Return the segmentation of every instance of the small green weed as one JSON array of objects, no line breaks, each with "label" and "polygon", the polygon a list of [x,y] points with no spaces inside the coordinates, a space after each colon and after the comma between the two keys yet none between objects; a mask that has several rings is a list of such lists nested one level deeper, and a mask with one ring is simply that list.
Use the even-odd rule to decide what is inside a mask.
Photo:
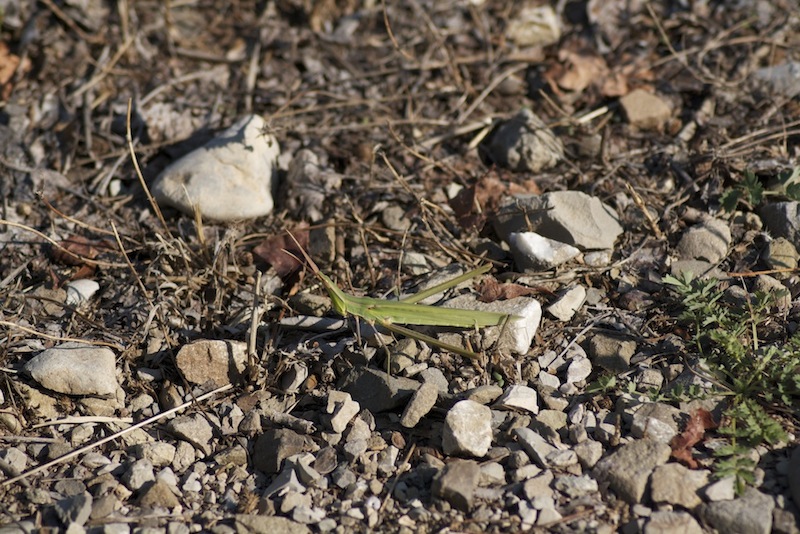
[{"label": "small green weed", "polygon": [[616,389],[617,383],[617,375],[605,373],[598,376],[596,380],[588,384],[585,391],[590,394],[595,394],[599,393],[606,394]]},{"label": "small green weed", "polygon": [[782,196],[792,200],[800,200],[800,166],[792,170],[781,173],[777,176],[777,182],[774,187],[766,189],[757,176],[750,170],[745,171],[742,182],[731,188],[726,190],[721,197],[721,204],[724,211],[733,212],[741,201],[752,207],[759,205],[765,196]]},{"label": "small green weed", "polygon": [[752,483],[753,460],[749,455],[753,448],[761,444],[773,445],[787,439],[787,434],[777,421],[768,414],[763,405],[779,407],[788,412],[794,411],[800,398],[800,340],[797,335],[782,343],[763,344],[759,338],[759,329],[769,318],[769,313],[780,295],[775,293],[755,293],[745,306],[725,301],[717,280],[693,279],[689,273],[677,277],[667,276],[663,281],[676,291],[683,307],[680,319],[691,323],[693,327],[692,337],[698,353],[705,366],[711,371],[713,382],[723,388],[721,392],[732,396],[730,406],[725,412],[719,432],[728,437],[730,443],[714,452],[718,459],[715,468],[717,477],[735,475],[737,492],[741,494],[748,483]]}]

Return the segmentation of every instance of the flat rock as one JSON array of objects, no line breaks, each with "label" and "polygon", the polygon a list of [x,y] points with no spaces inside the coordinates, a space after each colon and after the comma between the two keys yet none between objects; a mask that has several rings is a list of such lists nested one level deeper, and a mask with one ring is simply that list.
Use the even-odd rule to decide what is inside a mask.
[{"label": "flat rock", "polygon": [[544,237],[534,232],[511,232],[508,237],[508,243],[518,270],[524,272],[530,272],[534,273],[552,269],[576,257],[581,252],[576,247]]},{"label": "flat rock", "polygon": [[131,491],[136,491],[143,487],[146,484],[155,481],[155,476],[153,466],[151,462],[144,459],[134,461],[122,475],[122,481]]},{"label": "flat rock", "polygon": [[800,256],[794,244],[783,237],[779,237],[770,241],[765,252],[762,256],[769,269],[795,269],[798,265],[798,260]]},{"label": "flat rock", "polygon": [[552,486],[554,479],[554,473],[550,470],[546,470],[526,480],[523,486],[523,493],[527,499],[532,500],[538,497],[543,497],[548,498],[553,496],[554,492]]},{"label": "flat rock", "polygon": [[579,191],[556,191],[538,195],[525,194],[512,196],[503,201],[493,221],[496,232],[508,243],[511,232],[535,232],[544,237],[574,246],[581,250],[612,249],[617,238],[623,231],[616,211],[596,198]]},{"label": "flat rock", "polygon": [[160,479],[158,479],[145,487],[142,492],[139,498],[139,502],[140,506],[148,508],[164,508],[171,509],[181,505],[179,500],[168,483]]},{"label": "flat rock", "polygon": [[588,357],[582,355],[578,355],[572,359],[568,365],[565,382],[569,384],[584,381],[591,375],[592,369],[592,364]]},{"label": "flat rock", "polygon": [[[731,476],[727,476],[712,483],[705,487],[702,491],[703,494],[706,499],[711,502],[731,500],[735,498],[735,477]],[[790,488],[792,479],[790,477]]]},{"label": "flat rock", "polygon": [[337,433],[343,433],[351,419],[360,411],[360,406],[358,402],[353,401],[349,393],[334,390],[329,392],[326,412],[331,415],[330,420],[330,425],[332,430]]},{"label": "flat rock", "polygon": [[116,378],[115,355],[109,348],[95,346],[74,342],[69,342],[43,351],[25,364],[24,369],[34,380],[47,389],[61,393],[72,395],[94,395],[106,397],[114,396],[119,386]]},{"label": "flat rock", "polygon": [[628,370],[630,366],[630,361],[636,350],[636,344],[634,341],[604,334],[597,334],[591,338],[589,345],[589,353],[595,363],[607,370],[614,372],[624,372]]},{"label": "flat rock", "polygon": [[240,381],[244,374],[247,362],[247,344],[243,342],[223,340],[198,340],[181,347],[176,356],[176,365],[188,382],[194,384],[202,385],[211,382],[215,388]]},{"label": "flat rock", "polygon": [[506,484],[505,470],[501,464],[494,462],[490,462],[480,466],[481,472],[480,482],[481,486],[489,486],[497,484]]},{"label": "flat rock", "polygon": [[311,534],[312,531],[305,525],[280,516],[237,514],[234,518],[234,528],[238,534],[258,534],[262,533],[277,534]]},{"label": "flat rock", "polygon": [[356,366],[347,374],[341,382],[338,389],[345,392],[350,393],[351,397],[363,408],[375,413],[396,409],[404,405],[420,386],[419,382],[406,378],[392,376],[382,371],[362,366]]},{"label": "flat rock", "polygon": [[732,240],[731,233],[727,222],[717,219],[710,219],[693,226],[684,232],[677,246],[677,253],[680,260],[696,260],[707,261],[711,263],[717,263],[726,257]]},{"label": "flat rock", "polygon": [[484,457],[488,451],[492,441],[491,410],[487,407],[470,400],[464,400],[456,403],[447,413],[442,433],[443,452],[448,455],[457,454],[470,455],[476,457]]},{"label": "flat rock", "polygon": [[771,202],[766,204],[760,209],[759,213],[765,226],[773,237],[782,237],[793,243],[800,243],[800,202],[796,201],[785,201],[781,202]]},{"label": "flat rock", "polygon": [[662,129],[665,122],[670,118],[671,110],[667,103],[659,97],[642,89],[637,89],[632,91],[620,99],[620,104],[630,124],[642,130]]},{"label": "flat rock", "polygon": [[516,15],[509,18],[505,36],[519,47],[538,46],[545,46],[557,42],[561,35],[561,20],[551,5],[532,6],[524,4]]},{"label": "flat rock", "polygon": [[550,467],[548,456],[559,450],[548,442],[545,438],[531,428],[524,427],[522,428],[516,428],[513,432],[519,443],[529,456],[533,460],[540,466],[544,468]]},{"label": "flat rock", "polygon": [[555,318],[565,322],[571,320],[575,314],[582,306],[586,298],[587,293],[585,288],[580,285],[575,285],[563,292],[557,300],[547,307],[547,311]]},{"label": "flat rock", "polygon": [[412,396],[404,411],[400,421],[401,425],[407,428],[414,428],[419,422],[434,406],[438,398],[439,393],[438,388],[433,382],[424,382]]},{"label": "flat rock", "polygon": [[519,172],[531,172],[535,173],[554,166],[564,157],[564,150],[562,142],[542,120],[530,110],[523,109],[513,117],[499,126],[490,136],[488,142],[484,145],[485,153],[491,161],[503,167]]},{"label": "flat rock", "polygon": [[[541,370],[538,375],[539,386],[543,386],[552,390],[557,390],[561,385],[559,378],[555,375],[550,373],[545,370]],[[545,395],[543,395],[544,400]]]},{"label": "flat rock", "polygon": [[315,153],[308,149],[300,149],[295,155],[291,162],[282,186],[285,190],[286,206],[296,219],[314,222],[321,220],[324,216],[324,207],[330,192],[341,188],[343,176],[329,168]]},{"label": "flat rock", "polygon": [[647,437],[668,444],[679,431],[679,423],[681,419],[685,414],[680,410],[668,404],[667,403],[647,403],[639,407],[633,415],[631,430],[633,436],[637,438]]},{"label": "flat rock", "polygon": [[702,501],[698,495],[698,491],[708,483],[709,472],[702,470],[691,470],[678,463],[670,463],[656,467],[651,477],[651,497],[654,502],[678,505],[687,509],[692,509],[700,505]]},{"label": "flat rock", "polygon": [[495,403],[495,408],[520,409],[535,414],[539,413],[538,396],[536,390],[527,386],[517,384],[508,387],[498,399]]},{"label": "flat rock", "polygon": [[203,146],[187,154],[164,169],[151,186],[151,192],[159,204],[171,206],[191,216],[196,208],[204,218],[221,221],[248,219],[269,214],[273,208],[273,176],[276,170],[276,161],[280,152],[277,140],[266,132],[267,124],[261,116],[251,115],[241,119]]},{"label": "flat rock", "polygon": [[595,477],[598,481],[608,483],[611,489],[627,502],[631,504],[640,503],[643,499],[649,478],[655,468],[667,462],[671,453],[670,445],[646,439],[632,441],[624,445],[598,462],[593,471]]},{"label": "flat rock", "polygon": [[176,447],[173,445],[164,441],[152,441],[131,446],[127,451],[137,459],[144,459],[148,461],[155,467],[161,467],[169,465],[173,462],[176,452]]},{"label": "flat rock", "polygon": [[599,488],[596,480],[587,475],[577,476],[564,475],[557,478],[554,485],[557,490],[574,499],[592,493],[597,492]]},{"label": "flat rock", "polygon": [[62,499],[56,502],[55,509],[56,514],[63,525],[68,526],[72,524],[84,525],[89,518],[92,511],[93,498],[91,494],[84,491],[84,492]]},{"label": "flat rock", "polygon": [[21,473],[26,469],[30,458],[26,454],[16,447],[11,447],[9,448],[0,450],[0,458],[5,464],[8,467],[12,470]]},{"label": "flat rock", "polygon": [[258,437],[255,443],[252,456],[253,462],[255,468],[266,473],[277,473],[281,471],[285,459],[301,452],[305,449],[306,444],[303,436],[289,429],[270,429]]},{"label": "flat rock", "polygon": [[439,369],[430,367],[421,371],[418,376],[424,383],[427,382],[434,384],[436,387],[438,392],[442,394],[448,394],[449,382],[442,371]]},{"label": "flat rock", "polygon": [[463,392],[459,396],[461,400],[471,400],[480,404],[489,405],[503,394],[503,389],[495,384],[488,384],[486,385],[476,387]]},{"label": "flat rock", "polygon": [[98,282],[88,279],[79,279],[77,280],[73,280],[67,283],[64,288],[66,291],[66,304],[72,306],[79,306],[84,303],[89,301],[94,294],[98,291],[100,287]]},{"label": "flat rock", "polygon": [[800,63],[796,62],[787,62],[758,69],[752,74],[753,78],[760,81],[769,87],[772,92],[783,96],[789,99],[796,97],[800,92]]},{"label": "flat rock", "polygon": [[714,502],[704,505],[700,509],[700,517],[719,532],[734,532],[742,534],[768,534],[772,527],[772,514],[775,504],[773,497],[764,494],[754,488],[747,488],[743,496],[734,500]]},{"label": "flat rock", "polygon": [[685,512],[667,511],[656,511],[650,516],[643,530],[643,534],[672,534],[676,533],[689,534],[702,534],[703,530],[696,520],[690,514]]},{"label": "flat rock", "polygon": [[214,435],[214,431],[212,426],[203,414],[191,414],[193,415],[179,416],[172,420],[167,424],[167,428],[178,437],[188,442],[208,456],[212,450],[212,440]]},{"label": "flat rock", "polygon": [[581,465],[586,469],[590,469],[594,467],[598,461],[602,458],[603,452],[603,447],[601,443],[590,439],[585,440],[573,446],[575,452]]},{"label": "flat rock", "polygon": [[449,463],[434,477],[432,488],[433,495],[448,502],[455,508],[467,513],[472,507],[474,493],[480,479],[481,471],[478,463],[471,460],[456,460]]},{"label": "flat rock", "polygon": [[567,421],[567,414],[562,411],[548,409],[539,411],[535,418],[537,422],[557,432],[561,429],[566,427]]}]

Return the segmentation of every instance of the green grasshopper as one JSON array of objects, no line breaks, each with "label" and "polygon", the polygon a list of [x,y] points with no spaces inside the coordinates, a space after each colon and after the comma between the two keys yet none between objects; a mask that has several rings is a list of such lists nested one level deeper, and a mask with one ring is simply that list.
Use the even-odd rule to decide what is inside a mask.
[{"label": "green grasshopper", "polygon": [[290,234],[314,274],[324,286],[330,297],[334,310],[343,317],[353,316],[374,325],[376,324],[396,334],[407,336],[473,359],[480,359],[479,355],[472,351],[446,343],[399,325],[408,325],[473,328],[502,325],[520,317],[502,313],[473,310],[457,309],[417,304],[421,300],[485,273],[491,269],[490,263],[399,301],[391,301],[367,297],[358,297],[345,293],[327,276],[322,272],[299,244],[294,236]]}]

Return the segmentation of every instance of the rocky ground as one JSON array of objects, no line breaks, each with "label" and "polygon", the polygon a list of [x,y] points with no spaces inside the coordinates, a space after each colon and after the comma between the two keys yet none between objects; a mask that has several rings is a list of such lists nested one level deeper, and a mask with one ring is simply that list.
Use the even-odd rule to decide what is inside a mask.
[{"label": "rocky ground", "polygon": [[[800,242],[800,105],[800,11],[794,2],[558,2],[555,7],[534,2],[154,1],[2,1],[0,142],[2,349],[0,432],[0,519],[2,531],[137,532],[507,532],[799,532],[800,450],[796,444],[800,375],[798,246]],[[458,316],[446,307],[481,310],[500,325],[426,326],[411,338],[337,315],[305,254],[346,292],[391,301],[488,263],[492,268],[433,298],[437,318]]]}]

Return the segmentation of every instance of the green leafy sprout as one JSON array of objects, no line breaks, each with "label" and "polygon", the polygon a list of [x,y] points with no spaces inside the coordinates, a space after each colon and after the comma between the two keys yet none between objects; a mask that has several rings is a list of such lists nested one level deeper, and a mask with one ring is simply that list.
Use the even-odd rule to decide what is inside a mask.
[{"label": "green leafy sprout", "polygon": [[766,189],[754,172],[750,170],[745,170],[742,182],[724,192],[721,197],[721,204],[724,211],[733,212],[741,201],[753,208],[761,203],[765,196],[781,196],[793,200],[800,200],[800,167],[796,167],[778,174],[775,185]]},{"label": "green leafy sprout", "polygon": [[788,435],[779,422],[771,416],[765,408],[797,416],[800,396],[800,337],[795,335],[781,342],[764,343],[759,337],[759,329],[767,322],[781,292],[757,292],[749,297],[746,305],[726,300],[717,279],[695,279],[689,272],[676,276],[667,276],[662,280],[676,292],[683,308],[679,318],[692,326],[692,339],[700,360],[710,372],[710,379],[719,389],[718,393],[729,395],[731,399],[728,408],[724,411],[719,433],[728,438],[727,444],[715,450],[715,475],[720,478],[734,475],[737,493],[741,494],[747,485],[754,483],[753,472],[756,463],[751,456],[752,449],[759,445],[772,445],[787,441]]}]

